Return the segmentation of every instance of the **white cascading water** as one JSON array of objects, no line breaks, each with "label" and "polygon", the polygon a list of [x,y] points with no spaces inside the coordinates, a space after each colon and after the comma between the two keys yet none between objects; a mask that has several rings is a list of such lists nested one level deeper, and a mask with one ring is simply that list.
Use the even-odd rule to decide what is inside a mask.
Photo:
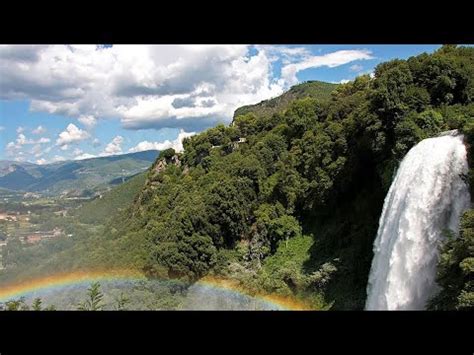
[{"label": "white cascading water", "polygon": [[369,277],[366,305],[366,310],[420,310],[425,309],[427,301],[438,289],[435,280],[439,246],[444,237],[444,231],[448,229],[458,234],[460,215],[469,207],[470,201],[469,190],[464,178],[468,172],[467,154],[462,135],[458,135],[457,131],[449,131],[438,137],[423,140],[409,151],[402,161],[393,182],[385,199],[376,239],[374,243],[374,256]]}]

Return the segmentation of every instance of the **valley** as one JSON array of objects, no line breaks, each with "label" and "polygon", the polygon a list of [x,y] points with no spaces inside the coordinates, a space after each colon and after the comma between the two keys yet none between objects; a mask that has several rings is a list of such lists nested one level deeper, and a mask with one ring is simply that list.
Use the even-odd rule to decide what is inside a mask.
[{"label": "valley", "polygon": [[[395,59],[377,64],[372,75],[362,74],[348,82],[337,84],[309,81],[295,85],[278,97],[237,108],[230,124],[217,124],[199,133],[185,136],[177,148],[45,165],[2,162],[0,166],[0,215],[2,259],[0,278],[4,299],[27,297],[29,303],[42,296],[67,309],[75,308],[83,297],[91,297],[79,309],[96,310],[119,306],[123,309],[229,309],[248,308],[332,310],[389,309],[472,310],[474,306],[473,271],[474,216],[471,201],[474,184],[474,47],[444,45],[430,54],[424,53],[404,59]],[[108,301],[108,307],[94,307],[99,295]],[[139,297],[125,308],[123,301],[127,297]]]}]

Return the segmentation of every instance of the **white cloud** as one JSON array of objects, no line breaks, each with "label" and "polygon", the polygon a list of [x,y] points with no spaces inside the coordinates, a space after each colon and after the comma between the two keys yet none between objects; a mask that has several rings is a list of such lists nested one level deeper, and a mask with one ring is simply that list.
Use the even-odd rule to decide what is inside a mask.
[{"label": "white cloud", "polygon": [[340,84],[345,84],[351,81],[352,80],[347,79],[343,79],[338,82]]},{"label": "white cloud", "polygon": [[33,134],[42,134],[46,133],[47,130],[42,126],[40,124],[37,128],[32,131]]},{"label": "white cloud", "polygon": [[94,158],[97,156],[92,154],[86,153],[82,153],[84,154],[79,155],[74,158],[74,160],[82,160],[87,159]]},{"label": "white cloud", "polygon": [[16,132],[19,134],[25,131],[24,127],[20,126],[18,128],[17,126]]},{"label": "white cloud", "polygon": [[190,137],[197,133],[193,132],[186,132],[183,130],[181,130],[176,139],[171,141],[170,140],[166,140],[162,142],[155,142],[143,141],[139,143],[133,148],[129,149],[129,152],[136,152],[148,150],[157,150],[161,151],[169,148],[173,148],[177,152],[182,152],[183,148],[182,142],[184,138]]},{"label": "white cloud", "polygon": [[52,163],[57,162],[63,161],[67,160],[63,157],[58,155],[55,155],[51,160],[50,162]]},{"label": "white cloud", "polygon": [[50,141],[50,139],[45,137],[42,137],[37,140],[35,140],[27,139],[25,135],[21,133],[20,133],[17,138],[16,141],[18,145],[35,144],[40,144],[49,143]]},{"label": "white cloud", "polygon": [[92,143],[93,147],[97,147],[101,145],[101,143],[99,139],[97,138],[95,138]]},{"label": "white cloud", "polygon": [[74,156],[80,156],[83,152],[81,149],[77,148],[73,151]]},{"label": "white cloud", "polygon": [[[24,145],[30,145],[34,144],[37,146],[40,144],[50,143],[50,139],[45,137],[42,137],[37,140],[35,140],[27,139],[25,135],[23,133],[19,133],[16,140],[10,142],[6,145],[6,149],[7,155],[12,156],[20,154],[25,154],[21,151]],[[39,149],[41,148],[39,148],[33,147],[35,151]],[[33,154],[38,154],[38,152],[33,152]],[[23,131],[25,130],[21,130],[19,131]]]},{"label": "white cloud", "polygon": [[16,141],[18,145],[22,145],[27,144],[28,141],[27,140],[25,135],[21,133],[18,136]]},{"label": "white cloud", "polygon": [[[303,70],[322,66],[331,67],[372,58],[370,52],[365,50],[346,50],[314,56],[307,47],[299,46],[195,45],[116,45],[111,48],[98,48],[94,46],[73,46],[54,45],[50,46],[0,46],[0,76],[2,80],[0,99],[31,99],[30,110],[64,115],[77,120],[89,131],[100,119],[119,118],[125,128],[133,129],[175,127],[189,131],[199,131],[220,122],[230,122],[235,109],[243,105],[256,103],[279,95],[289,86],[297,83],[297,73]],[[276,59],[282,62],[281,78],[275,77],[274,66]]]},{"label": "white cloud", "polygon": [[49,143],[51,140],[50,139],[45,137],[42,137],[38,140],[33,142],[35,143],[32,144],[36,144],[36,143],[40,144]]},{"label": "white cloud", "polygon": [[16,152],[21,149],[21,145],[17,145],[14,141],[10,142],[6,145],[6,152],[8,156],[12,156],[15,155]]},{"label": "white cloud", "polygon": [[358,64],[355,64],[349,67],[350,71],[356,72],[360,72],[365,68],[362,65]]},{"label": "white cloud", "polygon": [[47,163],[47,161],[43,158],[36,160],[36,163],[40,165],[43,165]]},{"label": "white cloud", "polygon": [[124,140],[122,136],[116,136],[105,148],[101,155],[105,156],[112,155],[116,155],[122,153],[122,150],[121,145],[123,141]]},{"label": "white cloud", "polygon": [[310,56],[299,62],[289,64],[283,67],[281,72],[282,78],[287,84],[293,85],[298,82],[297,73],[305,69],[314,68],[325,66],[331,68],[346,64],[356,60],[367,60],[373,58],[370,51],[366,50],[339,50],[339,51],[317,56]]},{"label": "white cloud", "polygon": [[87,139],[90,135],[86,131],[82,130],[73,124],[71,122],[67,127],[65,131],[64,131],[59,134],[59,138],[56,141],[56,145],[63,146],[73,143],[76,143],[83,140]]},{"label": "white cloud", "polygon": [[[284,89],[273,78],[271,55],[278,54],[282,56],[300,56],[307,52],[301,48],[260,49],[255,52],[249,53],[250,45],[168,45],[138,46],[117,45],[110,48],[97,50],[96,46],[23,46],[1,47],[0,52],[0,76],[2,80],[0,99],[31,99],[30,109],[65,115],[76,119],[88,129],[92,127],[98,119],[118,117],[127,128],[166,127],[194,128],[201,129],[221,121],[229,122],[235,109],[241,105],[254,103],[281,94]],[[194,99],[195,105],[177,108],[171,104],[176,99],[190,98]],[[199,91],[203,86],[208,89]]]},{"label": "white cloud", "polygon": [[83,125],[89,129],[95,126],[97,122],[96,118],[92,115],[81,115],[80,117],[79,115],[78,121],[83,124]]}]

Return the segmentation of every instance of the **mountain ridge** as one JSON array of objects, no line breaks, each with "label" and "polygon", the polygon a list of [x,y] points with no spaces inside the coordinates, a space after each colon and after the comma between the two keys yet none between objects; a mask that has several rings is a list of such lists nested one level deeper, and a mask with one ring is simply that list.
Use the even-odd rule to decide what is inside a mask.
[{"label": "mountain ridge", "polygon": [[74,195],[82,194],[87,190],[103,189],[110,185],[116,185],[120,179],[127,179],[147,169],[155,160],[159,153],[156,149],[146,151],[111,156],[99,157],[78,160],[71,160],[41,165],[25,162],[0,161],[0,187],[18,191],[33,192],[43,192],[47,194],[70,193]]},{"label": "mountain ridge", "polygon": [[238,116],[253,113],[259,116],[268,116],[283,111],[289,104],[291,102],[297,99],[302,99],[307,97],[319,100],[323,102],[328,101],[331,97],[331,93],[341,84],[337,84],[314,80],[310,80],[293,86],[291,88],[280,95],[271,99],[264,100],[256,104],[242,106],[236,109],[234,113],[233,120]]}]

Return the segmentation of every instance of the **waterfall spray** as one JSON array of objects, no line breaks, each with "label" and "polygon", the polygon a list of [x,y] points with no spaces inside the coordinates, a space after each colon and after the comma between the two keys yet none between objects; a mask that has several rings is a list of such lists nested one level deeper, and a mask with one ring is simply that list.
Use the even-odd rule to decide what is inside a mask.
[{"label": "waterfall spray", "polygon": [[467,154],[462,135],[458,135],[456,131],[449,131],[438,137],[423,140],[409,151],[402,161],[385,199],[378,230],[373,249],[374,253],[369,279],[366,310],[419,310],[424,309],[428,300],[437,290],[435,279],[439,245],[442,242],[446,228],[458,234],[460,215],[469,207],[470,199],[468,187],[463,176],[468,174]]}]

